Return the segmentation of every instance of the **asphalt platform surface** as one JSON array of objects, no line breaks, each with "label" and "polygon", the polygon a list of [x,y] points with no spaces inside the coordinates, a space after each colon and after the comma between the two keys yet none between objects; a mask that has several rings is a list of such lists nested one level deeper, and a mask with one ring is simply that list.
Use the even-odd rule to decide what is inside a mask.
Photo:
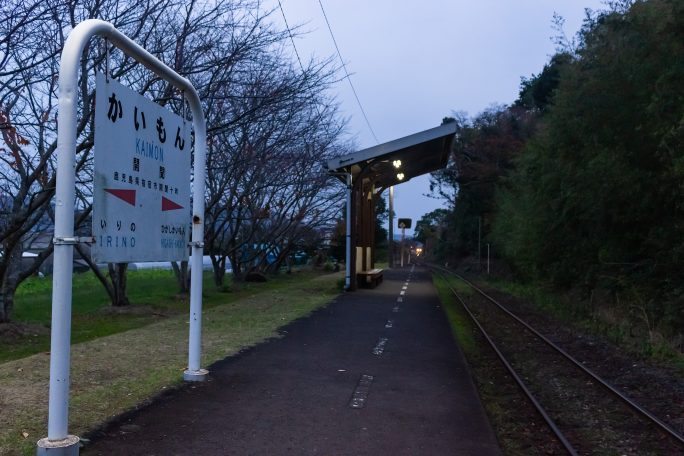
[{"label": "asphalt platform surface", "polygon": [[282,338],[271,340],[211,366],[209,380],[201,384],[188,385],[123,418],[100,433],[80,452],[84,455],[501,455],[500,450],[478,397],[461,352],[455,343],[427,271],[416,266],[385,271],[385,281],[375,289],[343,294],[322,309],[281,329]]}]

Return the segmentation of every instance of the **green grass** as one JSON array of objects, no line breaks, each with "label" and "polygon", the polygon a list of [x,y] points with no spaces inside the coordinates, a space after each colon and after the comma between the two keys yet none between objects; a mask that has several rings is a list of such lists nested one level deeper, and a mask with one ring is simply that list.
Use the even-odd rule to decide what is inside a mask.
[{"label": "green grass", "polygon": [[652,337],[659,334],[646,326],[640,317],[634,315],[634,307],[623,303],[622,307],[614,304],[604,304],[591,308],[589,303],[566,295],[554,293],[542,284],[489,280],[487,285],[528,301],[538,309],[558,320],[571,325],[585,332],[602,336],[621,348],[638,356],[668,365],[684,373],[684,356],[678,348],[676,343],[670,343],[663,337]]},{"label": "green grass", "polygon": [[[530,283],[522,283],[509,281],[493,280],[486,280],[487,285],[498,290],[531,302],[539,309],[544,311],[560,319],[567,320],[577,318],[580,308],[564,305],[563,300],[541,285]],[[586,311],[582,307],[581,311]]]},{"label": "green grass", "polygon": [[473,326],[466,313],[462,310],[461,305],[450,289],[449,285],[461,295],[468,295],[472,293],[472,289],[463,282],[456,279],[451,279],[447,282],[445,278],[441,276],[433,275],[433,282],[437,290],[439,298],[448,320],[451,326],[452,332],[462,349],[466,354],[473,353],[478,351],[478,347],[473,336]]},{"label": "green grass", "polygon": [[[128,271],[128,295],[132,305],[124,308],[112,309],[106,291],[91,271],[74,275],[72,306],[72,343],[77,343],[149,325],[169,316],[186,313],[189,307],[189,296],[179,296],[177,283],[173,271],[167,270]],[[22,358],[36,353],[49,351],[50,342],[49,331],[41,330],[40,326],[49,327],[51,320],[52,278],[32,277],[21,284],[16,294],[13,318],[14,323],[37,325],[32,332],[30,326],[25,336],[5,339],[0,346],[0,362]],[[203,308],[207,309],[256,293],[267,291],[290,281],[311,278],[315,273],[298,271],[290,275],[277,275],[265,283],[233,283],[230,276],[226,276],[226,291],[217,290],[213,283],[210,273],[205,273],[203,287]]]},{"label": "green grass", "polygon": [[[187,305],[177,304],[182,313],[162,318],[141,327],[71,345],[71,394],[69,431],[80,436],[106,421],[149,400],[161,391],[178,385],[186,365],[188,328],[186,311]],[[202,367],[206,367],[243,349],[271,337],[280,337],[276,329],[326,304],[337,294],[336,283],[343,273],[320,275],[313,273],[295,273],[261,284],[250,284],[234,293],[221,293],[207,286],[204,301],[202,357]],[[34,355],[0,364],[0,401],[2,408],[0,415],[0,454],[10,456],[35,454],[35,441],[46,435],[47,391],[50,357],[41,352]],[[177,308],[173,298],[176,287],[154,291],[163,302],[147,304],[157,309]],[[84,303],[95,314],[102,308]]]},{"label": "green grass", "polygon": [[[502,366],[487,346],[482,338],[478,336],[479,332],[466,312],[450,290],[445,279],[433,274],[433,281],[438,292],[439,297],[455,337],[468,363],[470,372],[488,416],[504,454],[511,455],[519,455],[540,454],[536,449],[530,447],[524,436],[527,431],[528,424],[519,422],[516,404],[511,401],[511,387],[515,392],[515,386],[503,384],[507,375]],[[462,297],[476,293],[468,285],[458,279],[452,278],[448,282],[457,292]]]}]

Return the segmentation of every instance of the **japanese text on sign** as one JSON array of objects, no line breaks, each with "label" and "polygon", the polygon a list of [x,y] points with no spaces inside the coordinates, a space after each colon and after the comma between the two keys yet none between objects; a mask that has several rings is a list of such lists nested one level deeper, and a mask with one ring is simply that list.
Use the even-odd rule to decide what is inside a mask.
[{"label": "japanese text on sign", "polygon": [[181,118],[114,80],[106,81],[104,75],[98,74],[95,119],[95,150],[93,208],[93,235],[95,242],[90,250],[94,262],[177,261],[187,260],[190,214],[190,196],[191,126]]}]

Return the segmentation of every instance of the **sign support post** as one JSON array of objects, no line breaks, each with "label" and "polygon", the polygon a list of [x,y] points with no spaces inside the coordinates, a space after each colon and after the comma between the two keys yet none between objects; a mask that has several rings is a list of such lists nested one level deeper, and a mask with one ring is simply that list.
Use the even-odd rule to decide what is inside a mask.
[{"label": "sign support post", "polygon": [[[203,225],[200,219],[193,215],[191,270],[190,311],[190,316],[188,368],[184,372],[183,378],[187,381],[201,381],[205,380],[208,373],[206,369],[200,368],[201,358],[202,305],[202,291],[203,269],[202,259],[203,253]],[[193,209],[196,209],[197,204],[197,192],[194,193]],[[204,205],[203,192],[202,191],[201,203],[203,215]],[[203,163],[201,169],[205,169]],[[193,210],[193,213],[198,213]]]},{"label": "sign support post", "polygon": [[195,135],[192,236],[191,337],[188,371],[193,375],[183,377],[187,380],[204,380],[207,371],[199,368],[201,329],[201,304],[205,170],[206,127],[199,97],[191,83],[119,31],[110,23],[95,19],[89,19],[76,26],[68,36],[61,55],[59,77],[56,200],[54,242],[54,260],[48,426],[48,436],[37,442],[37,452],[38,456],[47,455],[74,456],[79,454],[79,437],[68,434],[68,416],[70,373],[70,352],[73,258],[73,245],[79,242],[74,233],[75,168],[78,85],[78,75],[82,53],[89,40],[94,36],[103,36],[125,53],[185,93],[192,112]]},{"label": "sign support post", "polygon": [[401,266],[403,269],[404,263],[404,253],[405,245],[404,247],[405,231],[405,227],[402,227],[401,248]]},{"label": "sign support post", "polygon": [[[400,256],[400,265],[403,269],[404,263],[405,239],[405,228],[411,228],[412,220],[409,218],[398,218],[398,226],[402,231],[401,239]],[[410,251],[409,253],[408,264],[410,264]]]}]

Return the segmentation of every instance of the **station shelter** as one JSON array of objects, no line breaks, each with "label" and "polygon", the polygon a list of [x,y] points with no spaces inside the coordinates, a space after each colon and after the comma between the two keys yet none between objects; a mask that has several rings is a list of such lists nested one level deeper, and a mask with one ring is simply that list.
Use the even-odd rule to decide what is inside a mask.
[{"label": "station shelter", "polygon": [[[347,184],[347,221],[346,286],[347,290],[356,290],[359,285],[379,283],[382,279],[382,270],[375,268],[375,243],[374,230],[376,218],[375,210],[377,199],[381,197],[383,191],[393,186],[406,182],[412,178],[444,168],[447,164],[457,125],[454,121],[431,129],[329,160],[327,166],[329,172]],[[390,228],[393,222],[392,208],[390,207]]]}]

